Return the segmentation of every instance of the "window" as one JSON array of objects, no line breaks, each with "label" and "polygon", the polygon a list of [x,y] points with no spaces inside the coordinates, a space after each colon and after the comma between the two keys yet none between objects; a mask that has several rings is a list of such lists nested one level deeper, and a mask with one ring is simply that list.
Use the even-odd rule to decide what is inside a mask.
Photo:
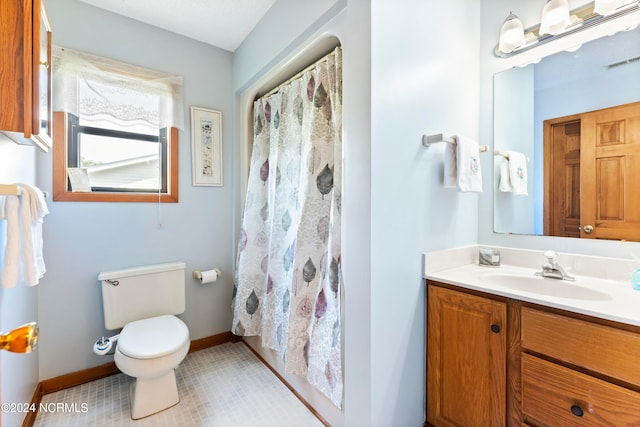
[{"label": "window", "polygon": [[105,125],[97,127],[86,124],[82,124],[77,116],[68,113],[68,140],[67,167],[74,167],[86,170],[91,184],[91,191],[118,191],[145,192],[166,192],[166,130],[152,128],[144,133],[114,129],[110,129]]},{"label": "window", "polygon": [[[77,126],[76,131],[72,130],[77,117],[63,112],[55,112],[53,121],[54,125],[53,174],[53,199],[59,201],[150,202],[178,202],[178,131],[175,127],[160,130],[154,141],[145,140],[150,136],[132,133],[113,131],[109,132],[107,129]],[[106,146],[110,156],[120,153],[125,155],[119,147],[124,144],[144,146],[133,148],[134,155],[139,147],[143,153],[148,147],[153,154],[123,157],[116,161],[101,164],[90,154],[84,155],[84,162],[82,153],[99,151]],[[86,168],[91,184],[91,192],[73,192],[68,179],[67,168]],[[119,166],[141,166],[137,171],[127,167],[124,171]],[[140,135],[146,139],[136,139]],[[110,158],[104,155],[103,159]],[[155,177],[149,176],[155,173]]]},{"label": "window", "polygon": [[[54,48],[54,69],[58,82],[54,97],[54,120],[53,199],[64,201],[149,202],[178,202],[178,126],[182,125],[181,78],[61,48]],[[78,174],[88,181],[80,188],[72,178]]]}]

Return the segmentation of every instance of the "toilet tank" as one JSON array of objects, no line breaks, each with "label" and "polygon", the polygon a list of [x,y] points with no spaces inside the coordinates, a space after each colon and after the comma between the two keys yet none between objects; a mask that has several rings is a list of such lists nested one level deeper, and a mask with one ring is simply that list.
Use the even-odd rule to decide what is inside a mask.
[{"label": "toilet tank", "polygon": [[174,262],[103,272],[99,273],[98,278],[101,283],[103,299],[104,320],[106,329],[111,330],[121,328],[133,321],[168,314],[174,315],[185,312],[185,272],[186,264],[182,262]]}]

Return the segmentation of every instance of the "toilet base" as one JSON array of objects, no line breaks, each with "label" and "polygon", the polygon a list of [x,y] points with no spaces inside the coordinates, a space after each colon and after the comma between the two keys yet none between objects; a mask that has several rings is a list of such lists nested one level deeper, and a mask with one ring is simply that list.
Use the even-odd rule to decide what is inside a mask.
[{"label": "toilet base", "polygon": [[129,392],[129,397],[131,413],[131,418],[135,420],[154,414],[177,404],[179,400],[175,374],[175,369],[171,369],[165,374],[159,377],[150,379],[138,378],[131,384]]}]

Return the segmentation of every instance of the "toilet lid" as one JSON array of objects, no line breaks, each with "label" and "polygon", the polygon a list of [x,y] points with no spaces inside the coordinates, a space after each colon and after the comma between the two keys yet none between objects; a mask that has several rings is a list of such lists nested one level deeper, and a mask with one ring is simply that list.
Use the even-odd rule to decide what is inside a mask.
[{"label": "toilet lid", "polygon": [[117,343],[118,348],[123,354],[132,358],[141,359],[149,359],[164,356],[176,351],[182,346],[189,341],[189,334],[188,329],[184,322],[172,315],[165,315],[132,322],[127,324],[120,333]]}]

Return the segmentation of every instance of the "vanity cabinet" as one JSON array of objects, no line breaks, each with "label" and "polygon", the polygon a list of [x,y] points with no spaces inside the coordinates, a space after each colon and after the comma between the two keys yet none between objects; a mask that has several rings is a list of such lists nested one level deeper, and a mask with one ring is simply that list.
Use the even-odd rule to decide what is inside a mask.
[{"label": "vanity cabinet", "polygon": [[428,280],[427,285],[426,426],[507,426],[511,427],[620,426],[640,426],[640,327],[606,320]]},{"label": "vanity cabinet", "polygon": [[589,318],[581,319],[530,307],[523,307],[521,317],[521,340],[522,412],[529,425],[552,426],[565,426],[638,425],[640,421],[640,333],[600,323]]},{"label": "vanity cabinet", "polygon": [[23,144],[35,144],[46,151],[51,147],[51,29],[42,0],[1,0],[0,5],[0,130],[16,142]]},{"label": "vanity cabinet", "polygon": [[505,302],[442,287],[430,283],[428,287],[427,310],[427,422],[434,426],[504,426],[506,418],[506,362],[507,358],[506,337],[507,306]]}]

